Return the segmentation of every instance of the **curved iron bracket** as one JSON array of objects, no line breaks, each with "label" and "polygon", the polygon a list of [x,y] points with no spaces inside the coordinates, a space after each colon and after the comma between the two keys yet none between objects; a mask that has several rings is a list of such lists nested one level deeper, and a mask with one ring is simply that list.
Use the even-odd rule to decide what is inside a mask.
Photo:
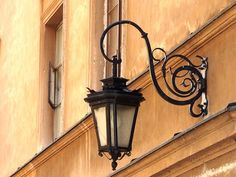
[{"label": "curved iron bracket", "polygon": [[[206,115],[208,112],[207,87],[207,78],[208,62],[206,57],[197,56],[198,64],[193,64],[193,62],[185,56],[180,54],[169,56],[167,56],[165,50],[161,48],[155,48],[153,51],[147,33],[143,31],[141,27],[135,23],[131,21],[127,20],[121,20],[110,25],[106,28],[102,34],[100,41],[100,46],[101,52],[105,59],[113,64],[113,77],[117,77],[117,65],[122,61],[116,55],[110,58],[106,55],[103,46],[103,42],[105,37],[110,30],[114,27],[118,25],[128,24],[136,28],[140,32],[141,36],[144,40],[147,48],[149,63],[149,68],[152,81],[155,88],[161,97],[170,103],[177,105],[189,105],[190,114],[194,117],[198,117]],[[168,90],[168,93],[165,93],[161,88],[156,78],[154,60],[158,64],[162,64],[162,75],[166,86]],[[162,51],[164,55],[163,59],[159,59],[155,58],[153,53],[157,50]],[[171,69],[169,62],[174,60],[177,65]],[[167,77],[168,72],[169,76]]]}]

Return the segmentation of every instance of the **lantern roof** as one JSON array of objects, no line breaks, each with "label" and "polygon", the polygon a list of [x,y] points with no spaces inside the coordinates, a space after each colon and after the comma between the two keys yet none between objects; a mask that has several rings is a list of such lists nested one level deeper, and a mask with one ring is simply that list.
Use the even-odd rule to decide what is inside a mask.
[{"label": "lantern roof", "polygon": [[140,94],[141,89],[133,90],[129,90],[126,84],[126,83],[128,80],[124,78],[118,77],[109,77],[111,78],[103,79],[101,81],[103,84],[103,89],[100,91],[96,91],[89,89],[88,89],[90,93],[87,96],[87,98],[83,99],[91,105],[95,105],[100,104],[114,100],[113,101],[129,104],[127,105],[133,104],[137,104],[137,102],[140,102],[145,100],[141,93]]}]

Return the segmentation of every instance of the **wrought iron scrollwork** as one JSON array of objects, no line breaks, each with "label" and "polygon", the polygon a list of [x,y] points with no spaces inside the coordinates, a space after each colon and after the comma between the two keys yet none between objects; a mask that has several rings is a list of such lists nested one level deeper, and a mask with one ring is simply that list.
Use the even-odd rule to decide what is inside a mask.
[{"label": "wrought iron scrollwork", "polygon": [[[200,60],[200,64],[196,65],[194,64],[185,56],[177,54],[178,55],[173,55],[169,57],[164,56],[162,67],[162,75],[166,86],[171,95],[179,99],[169,98],[165,93],[161,96],[169,102],[176,105],[190,105],[190,114],[194,117],[198,117],[203,116],[207,114],[207,110],[208,102],[206,96],[206,74],[208,66],[207,58],[199,56],[196,57]],[[174,68],[168,67],[168,63],[174,60],[178,65]],[[168,80],[167,76],[168,71],[170,75]],[[197,106],[193,106],[197,104]]]},{"label": "wrought iron scrollwork", "polygon": [[[146,44],[148,54],[149,64],[149,69],[152,81],[155,88],[161,97],[170,103],[177,105],[190,105],[190,114],[194,117],[198,117],[203,116],[207,114],[208,105],[207,94],[207,76],[208,62],[206,57],[197,56],[198,64],[194,64],[190,59],[183,55],[178,54],[176,55],[167,56],[165,50],[161,48],[155,48],[153,51],[147,33],[142,30],[142,28],[135,23],[131,21],[127,20],[123,20],[114,23],[110,25],[106,28],[102,34],[100,41],[100,46],[101,52],[105,59],[113,64],[113,73],[116,73],[117,66],[122,60],[113,55],[113,58],[109,58],[105,53],[103,46],[103,42],[106,35],[112,28],[118,25],[128,24],[136,28],[140,33]],[[158,65],[162,64],[161,69],[164,82],[168,90],[167,94],[161,89],[160,85],[157,80],[155,72],[155,64]],[[163,52],[164,57],[160,59],[154,57],[154,51],[159,51]],[[174,67],[170,67],[170,62],[174,62],[172,61],[176,62]],[[116,75],[113,76],[116,77]]]},{"label": "wrought iron scrollwork", "polygon": [[112,164],[110,165],[112,165],[112,169],[115,170],[117,166],[117,162],[115,161],[119,160],[124,159],[122,158],[126,155],[127,156],[131,156],[131,152],[130,151],[128,152],[117,152],[119,151],[111,153],[106,152],[102,152],[100,151],[99,150],[98,155],[101,157],[105,156],[108,160],[112,160]]}]

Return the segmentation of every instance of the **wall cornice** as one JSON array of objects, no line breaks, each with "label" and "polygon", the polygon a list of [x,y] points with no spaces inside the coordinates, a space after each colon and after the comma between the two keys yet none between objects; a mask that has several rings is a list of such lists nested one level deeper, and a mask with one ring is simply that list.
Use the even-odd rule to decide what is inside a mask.
[{"label": "wall cornice", "polygon": [[205,162],[209,161],[220,156],[229,152],[236,149],[236,112],[235,110],[231,112],[226,109],[217,115],[214,115],[197,124],[189,129],[188,129],[169,140],[140,157],[136,159],[129,164],[110,175],[110,177],[114,176],[118,177],[123,176],[151,176],[149,175],[158,176],[177,176],[198,166]]},{"label": "wall cornice", "polygon": [[71,144],[74,140],[78,139],[78,138],[89,130],[94,126],[91,114],[88,114],[78,123],[71,129],[68,131],[54,142],[51,144],[46,148],[37,154],[27,163],[23,166],[19,168],[17,172],[16,172],[11,176],[24,176],[29,174],[34,170],[36,169],[46,161],[66,147]]}]

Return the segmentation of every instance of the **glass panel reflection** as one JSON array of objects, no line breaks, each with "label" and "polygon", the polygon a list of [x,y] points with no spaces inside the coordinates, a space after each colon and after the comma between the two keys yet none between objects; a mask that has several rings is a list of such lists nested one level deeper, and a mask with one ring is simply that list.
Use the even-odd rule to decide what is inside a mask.
[{"label": "glass panel reflection", "polygon": [[135,107],[133,106],[117,105],[117,120],[118,138],[118,145],[121,147],[128,147],[130,139],[132,126],[133,124],[134,117],[135,111]]},{"label": "glass panel reflection", "polygon": [[[117,105],[117,132],[118,146],[121,147],[128,147],[130,139],[131,131],[136,107],[134,106],[121,105]],[[113,114],[114,110],[114,106],[112,103],[110,106],[111,130],[111,143],[113,147],[114,145],[115,138],[114,135],[114,118]]]},{"label": "glass panel reflection", "polygon": [[102,107],[94,109],[95,117],[97,124],[98,133],[99,137],[101,147],[102,146],[107,145],[107,136],[106,121],[106,107]]}]

